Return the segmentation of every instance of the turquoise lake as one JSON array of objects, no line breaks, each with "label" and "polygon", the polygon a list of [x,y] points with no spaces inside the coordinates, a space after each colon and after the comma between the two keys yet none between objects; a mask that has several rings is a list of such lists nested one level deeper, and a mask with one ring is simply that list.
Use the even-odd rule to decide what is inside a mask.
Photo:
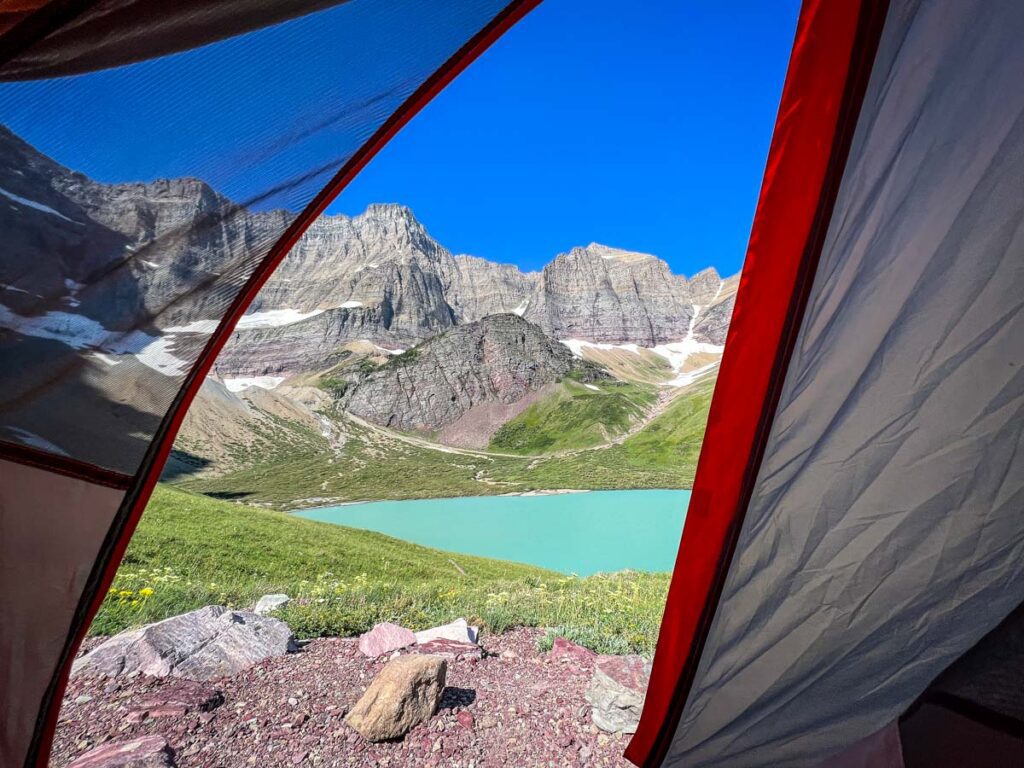
[{"label": "turquoise lake", "polygon": [[597,572],[623,570],[670,571],[674,564],[690,493],[678,490],[644,490],[640,491],[608,491],[530,496],[507,496],[372,502],[306,510],[294,513],[303,518],[380,532],[397,538],[448,551],[516,561],[583,576]]}]

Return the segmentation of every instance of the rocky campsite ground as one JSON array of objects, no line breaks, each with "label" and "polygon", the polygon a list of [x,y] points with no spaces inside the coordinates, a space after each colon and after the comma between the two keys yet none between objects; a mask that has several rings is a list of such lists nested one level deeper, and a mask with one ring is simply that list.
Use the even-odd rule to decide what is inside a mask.
[{"label": "rocky campsite ground", "polygon": [[[545,653],[538,650],[541,630],[519,629],[482,638],[483,658],[462,658],[448,661],[447,683],[437,712],[398,741],[368,743],[343,720],[390,657],[372,661],[359,652],[357,639],[327,638],[312,640],[297,652],[269,658],[234,676],[197,684],[175,678],[74,676],[66,690],[50,765],[65,768],[100,745],[150,736],[165,761],[151,763],[186,768],[240,767],[281,765],[367,767],[448,766],[452,768],[604,766],[625,767],[630,764],[621,757],[630,737],[602,732],[593,722],[585,694],[594,672],[595,656],[574,646]],[[85,650],[95,648],[101,638],[90,638]]]}]

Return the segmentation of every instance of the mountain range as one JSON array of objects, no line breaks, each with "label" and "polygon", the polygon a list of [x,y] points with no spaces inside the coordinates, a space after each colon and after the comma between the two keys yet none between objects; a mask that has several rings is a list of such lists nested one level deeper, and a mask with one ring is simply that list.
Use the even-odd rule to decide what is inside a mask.
[{"label": "mountain range", "polygon": [[392,349],[404,349],[452,328],[496,314],[512,313],[532,322],[553,338],[650,348],[687,340],[712,347],[724,345],[737,279],[722,280],[713,268],[689,278],[672,273],[666,262],[653,256],[594,244],[558,255],[539,272],[524,272],[514,265],[494,263],[474,256],[454,255],[433,239],[406,206],[380,204],[353,218],[340,215],[320,217],[261,291],[249,314],[218,362],[217,371],[227,377],[289,374],[309,369],[346,341],[364,340]]},{"label": "mountain range", "polygon": [[[420,435],[447,444],[484,450],[503,428],[522,445],[533,445],[524,425],[548,407],[578,426],[587,446],[633,433],[692,382],[713,371],[725,342],[738,279],[724,279],[711,267],[687,279],[655,256],[593,243],[557,255],[538,272],[473,256],[451,254],[404,205],[376,204],[358,216],[323,215],[308,229],[260,292],[216,362],[213,378],[198,397],[195,411],[231,422],[229,432],[247,446],[261,443],[273,425],[286,419],[294,430],[316,430],[335,449],[351,431],[338,420]],[[131,472],[176,388],[239,287],[294,218],[291,212],[249,210],[192,177],[107,185],[63,166],[0,126],[0,221],[8,247],[0,268],[0,352],[15,363],[4,374],[2,394],[8,415],[2,438]],[[189,418],[181,440],[208,445],[217,429]],[[276,390],[272,411],[253,411],[237,397],[259,400],[255,389]],[[74,435],[62,429],[68,411],[86,415]]]}]

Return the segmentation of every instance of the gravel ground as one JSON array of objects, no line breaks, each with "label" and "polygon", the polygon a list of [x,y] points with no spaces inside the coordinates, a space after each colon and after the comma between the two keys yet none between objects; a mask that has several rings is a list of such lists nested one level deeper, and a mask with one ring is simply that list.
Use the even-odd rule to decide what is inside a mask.
[{"label": "gravel ground", "polygon": [[[449,662],[447,685],[439,711],[429,721],[416,727],[401,742],[369,744],[344,724],[343,718],[384,664],[368,660],[358,653],[355,639],[328,638],[311,641],[301,652],[266,661],[236,676],[208,684],[223,695],[223,703],[208,712],[183,712],[172,706],[153,706],[181,682],[151,678],[120,679],[74,678],[67,687],[50,766],[63,768],[75,757],[103,743],[153,734],[164,736],[174,750],[179,768],[289,765],[390,767],[447,766],[454,768],[563,768],[575,766],[631,766],[621,757],[629,737],[604,734],[592,725],[584,694],[594,665],[591,660],[552,659],[536,650],[537,630],[523,629],[483,639],[485,658]],[[139,716],[148,706],[151,716]]]}]

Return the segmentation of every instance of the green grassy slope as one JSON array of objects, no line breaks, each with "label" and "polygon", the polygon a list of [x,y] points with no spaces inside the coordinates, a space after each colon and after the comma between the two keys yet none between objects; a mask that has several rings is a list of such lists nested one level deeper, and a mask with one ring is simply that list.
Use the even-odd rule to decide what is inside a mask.
[{"label": "green grassy slope", "polygon": [[610,439],[626,432],[633,423],[643,417],[646,408],[653,404],[656,397],[655,387],[616,381],[587,385],[566,378],[559,391],[532,405],[519,415],[503,425],[494,436],[489,447],[491,451],[536,454],[587,448],[607,443]]},{"label": "green grassy slope", "polygon": [[213,603],[248,608],[261,594],[284,591],[296,599],[281,615],[299,636],[360,633],[379,621],[393,621],[418,629],[464,616],[494,632],[517,625],[554,627],[597,650],[607,652],[652,651],[668,585],[668,575],[627,573],[576,578],[525,565],[438,551],[373,533],[299,519],[280,513],[214,500],[159,486],[145,512],[113,585],[91,630],[94,634],[107,634]]},{"label": "green grassy slope", "polygon": [[641,430],[621,443],[606,448],[546,459],[536,460],[525,466],[505,466],[501,476],[504,481],[548,488],[626,489],[657,488],[692,488],[715,381],[711,379],[697,384],[674,400],[670,406]]},{"label": "green grassy slope", "polygon": [[219,477],[183,477],[175,483],[188,490],[269,504],[281,508],[312,505],[320,502],[486,495],[554,488],[597,489],[691,488],[715,379],[709,379],[692,386],[642,430],[617,445],[565,455],[540,458],[453,453],[409,444],[353,424],[346,427],[350,438],[339,451],[331,451],[326,444],[312,442],[281,453],[268,453],[244,468]]}]

